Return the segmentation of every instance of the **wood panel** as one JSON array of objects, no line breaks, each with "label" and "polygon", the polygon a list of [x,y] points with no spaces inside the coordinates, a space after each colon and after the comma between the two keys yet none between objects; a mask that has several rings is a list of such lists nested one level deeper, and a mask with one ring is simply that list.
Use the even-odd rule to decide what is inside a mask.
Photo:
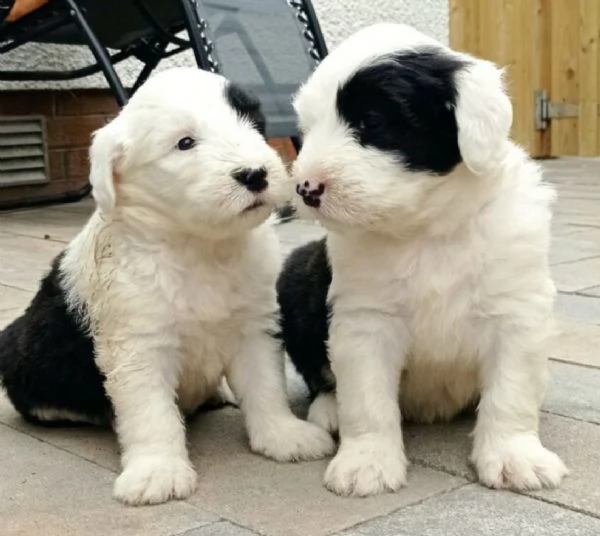
[{"label": "wood panel", "polygon": [[596,0],[580,0],[579,20],[580,36],[579,77],[579,89],[578,154],[584,156],[591,156],[599,154],[598,118],[599,68],[599,59],[598,41],[600,30],[600,2]]},{"label": "wood panel", "polygon": [[508,40],[504,47],[505,51],[503,64],[507,66],[508,87],[513,105],[513,124],[511,134],[514,140],[523,146],[530,152],[537,155],[542,153],[543,136],[535,128],[534,113],[535,109],[534,96],[534,89],[544,85],[542,78],[543,72],[539,67],[541,61],[540,49],[535,46],[543,22],[539,17],[541,11],[539,7],[540,0],[529,0],[525,2],[517,0],[510,2],[505,2],[501,8],[505,13],[506,20],[504,40]]},{"label": "wood panel", "polygon": [[513,105],[513,123],[511,135],[515,141],[524,147],[533,155],[540,156],[547,154],[549,149],[549,133],[534,130],[534,90],[543,88],[548,82],[549,70],[543,67],[543,47],[539,46],[540,41],[547,39],[548,27],[549,22],[545,16],[544,3],[550,0],[455,0],[450,0],[450,43],[451,47],[492,61],[505,68],[507,85]]},{"label": "wood panel", "polygon": [[513,105],[513,124],[511,134],[514,140],[535,156],[543,156],[549,152],[549,132],[535,131],[534,118],[534,90],[544,88],[549,82],[549,71],[545,67],[547,60],[542,44],[547,38],[549,21],[546,16],[545,3],[551,0],[455,0],[450,0],[450,46],[482,58],[488,59],[505,68],[507,85]]},{"label": "wood panel", "polygon": [[[450,42],[453,47],[493,61],[506,68],[508,85],[514,107],[513,138],[535,156],[556,156],[571,155],[600,156],[600,0],[450,0]],[[535,109],[534,94],[538,90],[546,90],[551,103],[578,104],[578,117],[553,118],[547,130],[536,130],[534,116]]]},{"label": "wood panel", "polygon": [[[579,63],[580,35],[580,6],[584,3],[580,0],[559,0],[551,3],[552,12],[551,17],[552,36],[551,43],[551,81],[549,96],[552,102],[577,103],[579,99],[579,82],[580,68]],[[579,122],[577,118],[562,118],[551,121],[551,155],[578,155]]]},{"label": "wood panel", "polygon": [[[533,81],[534,90],[541,90],[550,87],[551,73],[551,57],[552,49],[550,45],[552,37],[552,24],[551,26],[552,12],[551,6],[553,0],[537,0],[536,5],[535,22],[533,32],[534,33],[532,62],[531,68],[536,72]],[[532,155],[542,157],[551,156],[551,129],[535,130],[535,121],[532,119],[530,130],[534,130],[531,135],[533,140],[532,149]],[[534,118],[535,105],[532,103],[531,117]]]},{"label": "wood panel", "polygon": [[479,36],[480,32],[479,17],[480,4],[479,0],[449,0],[449,24],[450,46],[458,50],[470,51],[479,49]]}]

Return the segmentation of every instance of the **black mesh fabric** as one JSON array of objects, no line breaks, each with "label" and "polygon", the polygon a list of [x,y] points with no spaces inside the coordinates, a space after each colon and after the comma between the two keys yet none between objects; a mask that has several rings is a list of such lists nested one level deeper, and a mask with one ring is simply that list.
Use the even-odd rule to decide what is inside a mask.
[{"label": "black mesh fabric", "polygon": [[198,0],[198,12],[206,22],[206,38],[212,45],[212,53],[220,72],[233,81],[254,92],[261,101],[267,120],[267,135],[272,138],[296,135],[296,124],[291,101],[292,96],[316,66],[318,59],[314,57],[313,44],[305,37],[306,25],[293,2],[279,0]]}]

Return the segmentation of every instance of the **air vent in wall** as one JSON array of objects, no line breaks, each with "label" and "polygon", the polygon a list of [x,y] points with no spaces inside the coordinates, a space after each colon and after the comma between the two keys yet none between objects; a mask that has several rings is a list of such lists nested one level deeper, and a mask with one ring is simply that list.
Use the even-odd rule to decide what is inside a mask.
[{"label": "air vent in wall", "polygon": [[47,165],[45,128],[44,119],[40,117],[25,116],[19,117],[0,117],[0,188],[4,187],[47,183],[49,179]]}]

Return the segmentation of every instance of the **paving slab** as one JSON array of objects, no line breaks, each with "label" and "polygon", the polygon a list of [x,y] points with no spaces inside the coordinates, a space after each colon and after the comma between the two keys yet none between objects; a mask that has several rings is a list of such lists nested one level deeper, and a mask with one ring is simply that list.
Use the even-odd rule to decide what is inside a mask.
[{"label": "paving slab", "polygon": [[444,473],[415,465],[409,469],[409,486],[397,493],[366,499],[341,498],[327,491],[321,484],[328,460],[295,464],[279,464],[255,455],[249,452],[240,414],[235,409],[202,414],[191,428],[189,442],[194,462],[200,474],[199,490],[189,501],[267,536],[318,536],[336,532],[363,520],[386,514],[408,504],[413,504],[442,491],[452,489],[463,484],[464,480]]},{"label": "paving slab", "polygon": [[5,236],[0,238],[0,284],[30,291],[36,291],[39,285],[40,278],[49,271],[51,260],[64,249],[64,244],[59,242],[22,236]]},{"label": "paving slab", "polygon": [[116,436],[111,429],[90,426],[72,427],[43,427],[30,424],[23,420],[13,407],[2,389],[0,387],[0,423],[14,430],[18,431],[73,454],[96,465],[116,473],[120,468],[120,461]]},{"label": "paving slab", "polygon": [[[554,220],[551,227],[551,234],[553,238],[559,237],[563,237],[567,238],[572,237],[578,235],[582,231],[582,227],[569,224],[569,221],[560,221]],[[551,258],[554,253],[555,252],[551,251]],[[554,239],[551,243],[554,244]]]},{"label": "paving slab", "polygon": [[571,322],[579,322],[594,325],[600,325],[600,298],[596,298],[591,296],[574,295],[572,294],[558,293],[556,298],[555,309],[558,317]]},{"label": "paving slab", "polygon": [[[600,461],[600,426],[590,423],[543,412],[540,427],[540,435],[545,446],[559,454],[571,470],[571,474],[558,489],[537,492],[533,494],[560,505],[600,517],[600,489],[598,485]],[[475,422],[469,418],[450,423],[444,423],[429,425],[405,426],[405,438],[409,460],[471,480],[476,480],[475,474],[468,462],[471,445],[470,435]]]},{"label": "paving slab", "polygon": [[2,467],[0,493],[0,535],[5,536],[88,536],[114,534],[121,536],[167,536],[201,526],[217,520],[214,515],[185,503],[175,502],[160,506],[133,508],[124,506],[111,499],[111,493],[114,474],[45,443],[0,425],[0,463]]},{"label": "paving slab", "polygon": [[581,291],[579,292],[583,295],[596,297],[600,297],[600,285],[594,287],[588,288]]},{"label": "paving slab", "polygon": [[[294,464],[281,464],[250,453],[240,411],[233,407],[198,414],[188,425],[188,442],[191,458],[199,475],[198,491],[187,502],[207,511],[268,536],[319,536],[338,531],[362,521],[394,511],[401,506],[418,502],[432,495],[462,485],[464,480],[435,470],[414,465],[409,470],[409,486],[397,493],[368,499],[346,499],[335,496],[323,487],[322,480],[328,460]],[[21,431],[115,472],[119,470],[118,446],[112,431],[89,428],[67,429],[49,429],[30,425],[22,421],[4,398],[4,403],[0,403],[0,419]]]},{"label": "paving slab", "polygon": [[175,536],[256,536],[257,533],[238,526],[226,521],[215,523],[190,530]]},{"label": "paving slab", "polygon": [[[401,496],[404,491],[424,495],[458,484],[435,471],[444,471],[462,478],[474,480],[475,476],[467,461],[471,446],[470,434],[474,423],[470,417],[453,422],[429,425],[404,425],[404,432],[408,457],[413,463],[409,477],[411,485],[399,495],[359,502],[355,505],[331,495],[322,488],[321,483],[326,461],[292,465],[275,463],[249,453],[240,413],[235,408],[199,414],[189,425],[189,441],[192,458],[200,477],[199,491],[190,501],[219,515],[268,534],[278,534],[282,524],[294,522],[301,534],[307,534],[307,522],[333,530],[356,517],[370,517],[393,510],[402,501],[413,502],[416,496]],[[599,475],[600,462],[600,427],[594,423],[597,419],[595,380],[591,379],[584,392],[576,383],[572,388],[582,391],[576,398],[569,387],[554,390],[551,385],[546,410],[590,421],[585,422],[552,414],[542,414],[541,434],[545,444],[561,455],[573,472],[558,490],[539,492],[550,500],[600,516],[600,489],[592,475]],[[114,471],[118,471],[119,463],[117,446],[113,432],[91,428],[71,429],[48,429],[28,425],[19,418],[5,400],[0,406],[0,420],[43,440]],[[310,517],[303,506],[313,502],[312,507],[323,512],[324,521]],[[273,514],[279,509],[292,507],[296,514],[288,514],[287,521]],[[552,364],[556,380],[566,376],[560,365]],[[436,470],[429,473],[416,465]]]},{"label": "paving slab", "polygon": [[549,356],[558,360],[581,364],[594,367],[600,367],[600,326],[573,322],[559,321],[557,326],[558,332],[552,344],[548,349]]},{"label": "paving slab", "polygon": [[[571,202],[572,200],[581,199],[587,200],[594,199],[592,200],[600,199],[600,192],[596,185],[576,185],[578,184],[564,185],[560,184],[560,188],[559,203],[566,202]],[[560,177],[558,177],[558,178],[560,182]]]},{"label": "paving slab", "polygon": [[[550,254],[550,264],[553,265],[585,259],[600,255],[600,241],[585,238],[581,236],[581,232],[576,232],[572,235],[568,236],[553,236]],[[600,204],[600,200],[596,202]]]},{"label": "paving slab", "polygon": [[66,242],[70,241],[77,233],[81,228],[87,219],[87,213],[58,210],[39,209],[35,210],[20,211],[8,213],[0,213],[0,228],[4,229],[9,232],[23,236],[42,239],[48,236],[48,240]]},{"label": "paving slab", "polygon": [[506,491],[490,491],[476,485],[470,485],[425,501],[421,504],[402,509],[392,515],[355,527],[343,533],[346,536],[496,536],[597,536],[600,532],[600,520]]},{"label": "paving slab", "polygon": [[16,318],[21,315],[33,297],[33,292],[6,286],[1,284],[0,285],[0,330],[2,329]]},{"label": "paving slab", "polygon": [[587,246],[572,242],[568,237],[555,237],[553,240],[553,244],[551,249],[549,259],[551,267],[552,266],[560,265],[566,263],[571,263],[576,261],[589,259],[600,255],[600,251],[596,250],[596,248],[591,248]]},{"label": "paving slab", "polygon": [[0,284],[31,292],[35,292],[39,288],[39,284],[42,278],[50,269],[50,263],[31,260],[27,260],[17,257],[12,259],[0,258]]},{"label": "paving slab", "polygon": [[88,196],[82,200],[76,202],[70,203],[63,203],[46,207],[46,210],[60,212],[70,212],[82,214],[86,217],[89,217],[95,209],[95,202],[92,196]]},{"label": "paving slab", "polygon": [[34,292],[7,286],[0,284],[0,314],[4,311],[16,309],[23,309],[29,304]]},{"label": "paving slab", "polygon": [[592,368],[557,362],[551,362],[551,380],[544,405],[544,409],[548,412],[600,425],[600,369]]},{"label": "paving slab", "polygon": [[552,275],[559,291],[568,292],[574,292],[595,286],[600,285],[600,255],[593,258],[555,265],[551,267]]}]

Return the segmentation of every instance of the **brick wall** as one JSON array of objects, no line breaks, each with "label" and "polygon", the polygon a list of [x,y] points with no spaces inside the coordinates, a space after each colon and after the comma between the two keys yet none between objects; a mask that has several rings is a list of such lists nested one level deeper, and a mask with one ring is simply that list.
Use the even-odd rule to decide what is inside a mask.
[{"label": "brick wall", "polygon": [[[91,133],[107,122],[119,110],[111,94],[105,90],[75,90],[73,91],[4,91],[0,93],[0,115],[10,116],[21,115],[43,115],[46,119],[50,180],[49,184],[0,188],[0,204],[10,202],[31,200],[37,198],[77,191],[87,184],[89,170],[88,161],[88,150]],[[292,160],[295,154],[292,144],[286,139],[270,140],[271,145],[287,160]]]}]

